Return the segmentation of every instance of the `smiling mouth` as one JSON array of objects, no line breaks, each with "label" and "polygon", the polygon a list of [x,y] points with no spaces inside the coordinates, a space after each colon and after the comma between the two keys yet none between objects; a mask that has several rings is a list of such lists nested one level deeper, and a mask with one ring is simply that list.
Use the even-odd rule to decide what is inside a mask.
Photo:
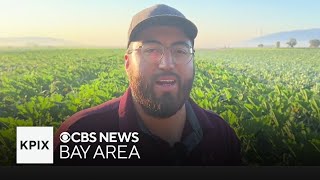
[{"label": "smiling mouth", "polygon": [[159,80],[155,82],[157,83],[155,84],[162,86],[172,86],[176,84],[176,80]]}]

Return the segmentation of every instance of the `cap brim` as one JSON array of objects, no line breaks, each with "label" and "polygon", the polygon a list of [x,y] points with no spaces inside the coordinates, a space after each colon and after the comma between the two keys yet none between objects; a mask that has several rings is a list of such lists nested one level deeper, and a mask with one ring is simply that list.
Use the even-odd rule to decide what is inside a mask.
[{"label": "cap brim", "polygon": [[168,15],[169,16],[154,16],[144,20],[137,24],[133,30],[131,31],[127,46],[128,47],[130,42],[136,37],[136,35],[144,29],[148,27],[158,25],[162,25],[175,26],[181,28],[188,37],[192,40],[194,40],[196,38],[198,31],[198,30],[195,24],[188,20],[188,19],[176,16],[172,16]]}]

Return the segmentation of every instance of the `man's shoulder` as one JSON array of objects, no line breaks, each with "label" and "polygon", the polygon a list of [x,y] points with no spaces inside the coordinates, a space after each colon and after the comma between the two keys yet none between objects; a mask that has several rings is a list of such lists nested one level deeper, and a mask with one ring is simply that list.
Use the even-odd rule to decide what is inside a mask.
[{"label": "man's shoulder", "polygon": [[227,120],[226,120],[217,113],[211,110],[206,109],[201,107],[193,101],[192,102],[192,106],[194,107],[194,111],[195,110],[202,128],[216,135],[218,135],[216,134],[228,136],[230,135],[234,136],[235,135],[235,131],[234,130]]},{"label": "man's shoulder", "polygon": [[[203,129],[204,136],[203,139],[204,144],[206,144],[205,147],[212,147],[215,152],[219,154],[218,159],[222,157],[222,160],[229,159],[225,162],[229,161],[227,164],[241,165],[241,147],[239,139],[237,136],[235,131],[229,123],[229,122],[213,111],[202,108],[194,103],[194,108],[198,117],[198,119]],[[220,146],[216,146],[216,144],[220,144]]]},{"label": "man's shoulder", "polygon": [[229,126],[229,123],[219,115],[213,111],[212,110],[204,109],[202,108],[204,112],[208,118],[209,122],[213,125],[215,126],[216,125],[225,126]]},{"label": "man's shoulder", "polygon": [[65,120],[61,125],[59,129],[64,131],[75,130],[85,130],[86,128],[94,130],[100,127],[112,124],[115,124],[115,122],[118,118],[118,110],[120,99],[121,98],[115,98],[113,99],[108,101],[102,104],[82,110],[78,112],[77,112]]},{"label": "man's shoulder", "polygon": [[207,126],[213,128],[218,125],[219,126],[229,126],[228,122],[224,120],[221,116],[214,112],[214,111],[203,108],[199,106],[196,102],[191,99],[190,101],[192,106],[198,117],[200,121],[201,122]]}]

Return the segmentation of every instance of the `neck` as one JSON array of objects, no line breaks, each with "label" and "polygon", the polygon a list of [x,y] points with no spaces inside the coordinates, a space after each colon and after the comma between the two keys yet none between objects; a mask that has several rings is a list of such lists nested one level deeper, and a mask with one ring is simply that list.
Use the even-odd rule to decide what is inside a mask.
[{"label": "neck", "polygon": [[184,126],[186,119],[186,111],[185,104],[173,115],[167,118],[160,118],[151,116],[145,113],[142,108],[141,105],[134,101],[134,105],[144,124],[148,129],[151,133],[157,136],[166,141],[173,147],[174,143],[179,142],[181,138]]}]

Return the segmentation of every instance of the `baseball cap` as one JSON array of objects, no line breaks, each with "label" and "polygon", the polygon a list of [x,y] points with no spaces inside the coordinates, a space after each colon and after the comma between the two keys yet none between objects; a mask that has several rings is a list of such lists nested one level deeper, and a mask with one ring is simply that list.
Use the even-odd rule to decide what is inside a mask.
[{"label": "baseball cap", "polygon": [[135,37],[139,32],[148,27],[156,25],[171,25],[176,26],[181,28],[191,40],[193,43],[193,41],[197,35],[198,31],[198,30],[195,24],[186,18],[181,12],[174,8],[164,4],[156,4],[141,11],[136,14],[132,17],[131,23],[129,27],[128,33],[128,37],[127,48],[128,48],[130,43]]}]

